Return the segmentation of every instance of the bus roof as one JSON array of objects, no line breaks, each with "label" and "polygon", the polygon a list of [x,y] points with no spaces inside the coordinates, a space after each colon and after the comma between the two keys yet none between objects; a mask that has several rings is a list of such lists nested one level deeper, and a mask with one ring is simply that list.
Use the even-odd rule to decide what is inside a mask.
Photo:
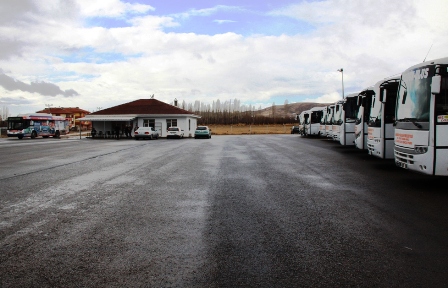
[{"label": "bus roof", "polygon": [[53,116],[52,114],[44,113],[28,113],[26,114],[20,114],[16,117],[10,117],[13,118],[18,118],[36,120],[65,120],[65,118],[61,116]]},{"label": "bus roof", "polygon": [[443,57],[445,58],[441,58],[424,62],[414,65],[405,70],[405,72],[411,71],[420,67],[432,65],[441,64],[448,64],[448,57]]},{"label": "bus roof", "polygon": [[351,93],[347,95],[345,95],[345,99],[348,98],[355,97],[359,95],[359,91],[358,93]]}]

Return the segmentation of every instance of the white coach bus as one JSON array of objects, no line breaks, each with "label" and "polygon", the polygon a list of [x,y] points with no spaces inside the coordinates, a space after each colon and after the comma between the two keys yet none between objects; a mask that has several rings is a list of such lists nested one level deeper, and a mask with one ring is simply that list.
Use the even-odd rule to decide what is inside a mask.
[{"label": "white coach bus", "polygon": [[394,141],[396,102],[400,76],[394,76],[378,81],[374,86],[374,98],[373,96],[370,112],[370,119],[368,123],[368,129],[367,146],[369,154],[384,159],[394,159]]},{"label": "white coach bus", "polygon": [[439,176],[448,176],[448,57],[425,62],[413,66],[404,71],[401,76],[397,98],[395,135],[395,162],[397,166],[426,174]]}]

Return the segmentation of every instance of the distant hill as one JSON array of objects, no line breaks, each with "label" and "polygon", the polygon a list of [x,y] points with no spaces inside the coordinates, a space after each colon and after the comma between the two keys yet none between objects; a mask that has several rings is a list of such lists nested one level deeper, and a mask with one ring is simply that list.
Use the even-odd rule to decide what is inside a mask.
[{"label": "distant hill", "polygon": [[[330,103],[319,103],[305,102],[302,102],[298,103],[289,103],[285,108],[285,105],[275,105],[275,116],[278,117],[283,117],[287,118],[288,117],[292,118],[295,117],[295,114],[299,114],[303,111],[308,110],[314,107],[321,107],[330,105]],[[273,111],[272,113],[273,107],[271,106],[254,112],[257,115],[269,117],[272,117],[273,113]]]}]

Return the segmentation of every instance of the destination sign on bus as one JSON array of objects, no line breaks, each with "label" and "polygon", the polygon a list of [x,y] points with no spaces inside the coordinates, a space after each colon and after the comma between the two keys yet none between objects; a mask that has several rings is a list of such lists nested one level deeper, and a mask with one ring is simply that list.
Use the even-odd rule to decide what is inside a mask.
[{"label": "destination sign on bus", "polygon": [[448,115],[441,115],[437,116],[437,122],[440,123],[448,123]]},{"label": "destination sign on bus", "polygon": [[418,69],[414,71],[414,79],[417,80],[424,79],[428,78],[429,72],[429,68],[424,68],[422,69]]},{"label": "destination sign on bus", "polygon": [[407,145],[412,145],[413,143],[413,134],[403,133],[395,133],[395,143]]}]

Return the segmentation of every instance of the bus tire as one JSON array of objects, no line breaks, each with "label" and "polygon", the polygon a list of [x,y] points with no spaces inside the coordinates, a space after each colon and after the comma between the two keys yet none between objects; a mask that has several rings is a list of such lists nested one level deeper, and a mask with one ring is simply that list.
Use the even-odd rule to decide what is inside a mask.
[{"label": "bus tire", "polygon": [[60,132],[58,131],[56,131],[54,138],[60,138]]},{"label": "bus tire", "polygon": [[19,135],[21,136],[18,136],[18,139],[23,139],[23,135]]},{"label": "bus tire", "polygon": [[35,139],[37,135],[37,134],[34,130],[31,134],[31,139]]}]

